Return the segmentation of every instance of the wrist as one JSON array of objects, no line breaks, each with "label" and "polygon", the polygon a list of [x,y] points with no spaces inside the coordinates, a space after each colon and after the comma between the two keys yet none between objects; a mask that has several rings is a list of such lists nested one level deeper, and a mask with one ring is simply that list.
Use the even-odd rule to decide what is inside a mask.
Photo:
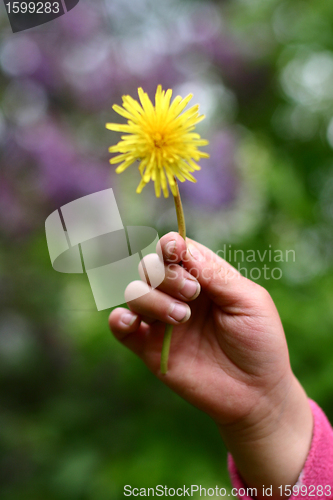
[{"label": "wrist", "polygon": [[292,375],[291,379],[285,387],[285,395],[279,400],[276,393],[263,398],[264,402],[256,412],[241,421],[225,426],[219,426],[220,433],[236,464],[239,472],[248,487],[257,488],[259,499],[262,495],[262,487],[273,486],[273,496],[282,498],[277,486],[291,485],[295,484],[306,460],[311,443],[313,426],[313,419],[311,409],[306,394],[296,378]]}]

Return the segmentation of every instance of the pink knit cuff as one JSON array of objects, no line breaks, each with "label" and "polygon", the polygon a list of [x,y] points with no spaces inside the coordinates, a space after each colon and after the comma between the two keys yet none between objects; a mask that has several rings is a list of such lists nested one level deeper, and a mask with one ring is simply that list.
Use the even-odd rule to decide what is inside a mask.
[{"label": "pink knit cuff", "polygon": [[[300,495],[291,495],[290,500],[317,500],[315,499],[327,500],[333,498],[333,430],[326,416],[319,406],[314,401],[309,400],[314,419],[314,428],[310,451],[307,457],[306,462],[296,485],[300,488]],[[229,453],[228,458],[228,468],[233,488],[236,488],[239,493],[238,498],[245,500],[252,499],[246,494],[247,486],[243,481],[232,457]]]}]

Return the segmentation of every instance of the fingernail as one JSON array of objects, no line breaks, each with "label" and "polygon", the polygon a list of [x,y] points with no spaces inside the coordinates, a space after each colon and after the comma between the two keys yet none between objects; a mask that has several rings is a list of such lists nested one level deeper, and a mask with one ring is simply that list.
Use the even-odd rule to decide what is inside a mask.
[{"label": "fingernail", "polygon": [[182,287],[180,291],[183,296],[188,299],[196,299],[199,294],[201,289],[200,285],[196,280],[192,279],[185,279]]},{"label": "fingernail", "polygon": [[165,257],[168,258],[173,256],[176,246],[176,240],[171,240],[173,241],[168,242],[165,247]]},{"label": "fingernail", "polygon": [[191,314],[191,309],[187,305],[175,302],[176,303],[173,303],[169,314],[171,318],[179,322],[184,322],[188,320],[190,318]]},{"label": "fingernail", "polygon": [[187,249],[188,247],[188,250],[193,259],[200,261],[204,260],[204,257],[200,251],[191,243],[189,243]]},{"label": "fingernail", "polygon": [[129,312],[125,312],[121,317],[121,321],[124,325],[129,326],[130,326],[134,323],[137,318],[137,316]]}]

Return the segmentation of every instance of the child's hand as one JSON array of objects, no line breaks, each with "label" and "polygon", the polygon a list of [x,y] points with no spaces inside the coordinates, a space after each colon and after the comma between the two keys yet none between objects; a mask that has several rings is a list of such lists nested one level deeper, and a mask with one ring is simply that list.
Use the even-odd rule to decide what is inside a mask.
[{"label": "child's hand", "polygon": [[[199,243],[187,239],[187,250],[184,240],[176,233],[169,233],[160,240],[166,265],[164,282],[160,286],[128,304],[132,312],[122,308],[115,309],[110,316],[110,327],[118,339],[140,356],[149,368],[164,382],[184,398],[211,416],[218,424],[221,434],[233,456],[244,479],[250,486],[259,488],[258,497],[263,486],[273,485],[277,496],[276,486],[295,483],[302,468],[309,449],[312,431],[312,417],[306,395],[291,371],[287,347],[282,325],[273,301],[265,289],[240,275],[235,269],[214,253]],[[174,324],[169,361],[169,372],[161,376],[159,369],[165,323]],[[131,292],[138,287],[148,287],[142,282],[132,282],[126,290]],[[156,255],[146,259],[154,259]]]}]

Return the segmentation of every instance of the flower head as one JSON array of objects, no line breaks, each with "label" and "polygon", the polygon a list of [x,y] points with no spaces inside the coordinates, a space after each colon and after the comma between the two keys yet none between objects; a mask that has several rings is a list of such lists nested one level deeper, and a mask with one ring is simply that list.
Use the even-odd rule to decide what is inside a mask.
[{"label": "flower head", "polygon": [[183,99],[179,96],[175,97],[171,104],[172,90],[163,91],[160,84],[156,92],[154,106],[146,93],[139,87],[138,92],[140,103],[129,96],[123,96],[123,106],[114,105],[113,109],[128,120],[127,124],[119,124],[109,123],[105,126],[110,130],[127,133],[118,144],[109,148],[110,153],[121,153],[110,160],[111,165],[120,163],[115,172],[121,173],[136,161],[140,160],[139,169],[141,176],[141,181],[137,189],[138,194],[150,180],[154,181],[156,197],[160,196],[162,190],[165,197],[169,196],[168,183],[175,197],[177,193],[176,178],[183,183],[186,179],[192,182],[197,182],[191,173],[201,168],[196,162],[209,155],[198,150],[199,146],[207,145],[208,141],[201,139],[200,135],[193,132],[197,123],[204,119],[204,115],[199,115],[199,104],[183,112],[185,108],[193,96],[190,94]]}]

